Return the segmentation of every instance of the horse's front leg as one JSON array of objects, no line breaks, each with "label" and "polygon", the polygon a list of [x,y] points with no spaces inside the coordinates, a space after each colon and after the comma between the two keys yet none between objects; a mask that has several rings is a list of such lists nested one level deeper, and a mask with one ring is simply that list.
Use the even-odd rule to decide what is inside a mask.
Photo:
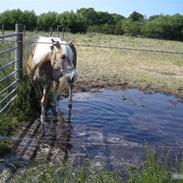
[{"label": "horse's front leg", "polygon": [[41,123],[44,123],[46,119],[46,107],[48,94],[50,87],[51,86],[47,86],[47,87],[43,89],[43,94],[41,100],[40,104],[41,102],[41,114],[40,119]]},{"label": "horse's front leg", "polygon": [[59,81],[54,81],[54,85],[55,95],[54,100],[55,102],[60,99],[61,95],[60,97],[60,81],[58,80]]},{"label": "horse's front leg", "polygon": [[73,85],[71,83],[69,86],[69,92],[68,103],[68,107],[71,108],[72,108],[72,93]]}]

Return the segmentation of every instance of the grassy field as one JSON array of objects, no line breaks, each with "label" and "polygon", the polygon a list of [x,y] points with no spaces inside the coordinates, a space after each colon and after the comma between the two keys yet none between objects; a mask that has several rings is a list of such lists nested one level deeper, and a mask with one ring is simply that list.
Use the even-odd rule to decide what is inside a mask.
[{"label": "grassy field", "polygon": [[[95,46],[100,45],[104,46],[125,47],[144,49],[149,49],[167,51],[183,52],[183,43],[176,41],[169,41],[152,39],[138,38],[119,36],[96,34],[66,34],[66,40],[72,40],[76,45],[78,55],[78,69],[79,77],[76,85],[77,88],[86,90],[92,87],[109,87],[107,86],[116,87],[132,87],[144,90],[150,90],[162,92],[170,94],[174,94],[182,98],[183,98],[183,54],[170,54],[153,52],[143,51],[126,50],[120,49],[98,48],[77,46],[78,45],[93,45]],[[40,32],[36,33],[31,33],[27,32],[25,39],[29,41],[31,40],[35,41],[39,35],[47,35],[49,34]],[[26,59],[31,46],[31,44],[25,45],[24,58]]]},{"label": "grassy field", "polygon": [[[151,52],[133,51],[124,50],[95,48],[77,47],[78,55],[78,61],[79,83],[84,83],[83,87],[88,86],[88,87],[99,86],[105,87],[106,86],[126,86],[130,87],[139,88],[143,90],[151,90],[174,94],[182,98],[183,98],[183,55],[168,54]],[[98,45],[115,46],[124,47],[139,48],[152,49],[174,51],[181,52],[183,49],[183,43],[179,42],[148,39],[117,36],[102,35],[96,34],[98,35],[78,35],[73,38],[75,43]]]}]

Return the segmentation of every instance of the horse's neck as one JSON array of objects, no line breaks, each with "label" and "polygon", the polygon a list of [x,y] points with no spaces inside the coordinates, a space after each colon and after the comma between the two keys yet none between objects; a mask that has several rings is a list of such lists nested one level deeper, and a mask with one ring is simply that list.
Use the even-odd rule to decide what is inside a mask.
[{"label": "horse's neck", "polygon": [[39,74],[43,72],[47,72],[47,70],[52,70],[51,65],[51,54],[50,54],[46,56],[45,59],[40,62],[34,66],[32,73],[33,76],[35,73]]},{"label": "horse's neck", "polygon": [[37,44],[35,48],[35,50],[33,58],[33,66],[37,66],[35,65],[42,63],[40,62],[44,62],[45,59],[51,52],[50,46],[45,44]]},{"label": "horse's neck", "polygon": [[37,67],[41,68],[48,64],[52,64],[51,63],[52,54],[51,53],[47,55],[44,59],[45,60],[43,60],[37,64]]}]

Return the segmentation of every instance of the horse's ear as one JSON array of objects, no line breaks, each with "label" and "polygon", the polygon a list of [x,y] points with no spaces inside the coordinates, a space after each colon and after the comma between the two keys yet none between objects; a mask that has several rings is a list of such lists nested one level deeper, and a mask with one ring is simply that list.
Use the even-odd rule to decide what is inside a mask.
[{"label": "horse's ear", "polygon": [[51,38],[52,43],[54,43],[55,42],[53,38]]},{"label": "horse's ear", "polygon": [[71,41],[68,41],[68,44],[73,44],[73,40],[69,40]]}]

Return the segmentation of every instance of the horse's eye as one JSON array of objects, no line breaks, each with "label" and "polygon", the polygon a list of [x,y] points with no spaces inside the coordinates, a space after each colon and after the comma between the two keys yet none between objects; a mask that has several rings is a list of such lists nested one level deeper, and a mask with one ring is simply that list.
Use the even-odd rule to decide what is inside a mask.
[{"label": "horse's eye", "polygon": [[64,59],[66,58],[66,55],[62,55],[61,58]]}]

